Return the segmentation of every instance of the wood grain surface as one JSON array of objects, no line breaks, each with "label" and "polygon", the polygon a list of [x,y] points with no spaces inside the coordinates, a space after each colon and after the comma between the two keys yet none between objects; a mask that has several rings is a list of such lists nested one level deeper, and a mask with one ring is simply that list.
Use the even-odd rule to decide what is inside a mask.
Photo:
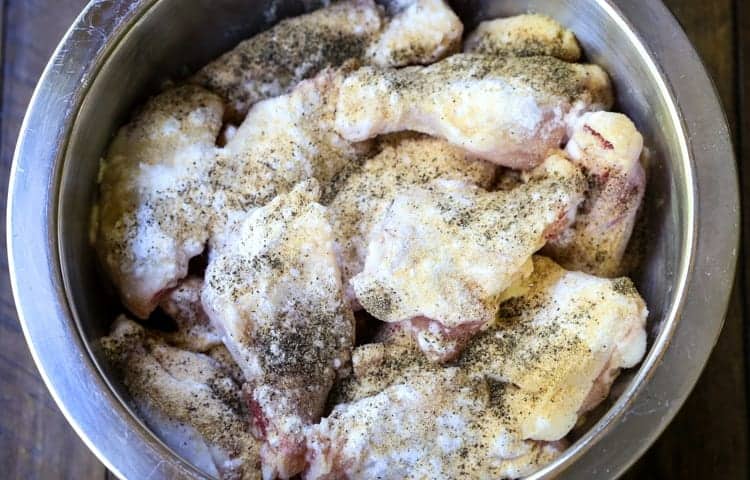
[{"label": "wood grain surface", "polygon": [[[0,468],[0,478],[15,479],[106,479],[106,470],[91,453],[66,422],[47,391],[34,365],[17,320],[7,273],[0,275]],[[7,180],[15,141],[27,104],[37,80],[54,47],[85,4],[85,0],[5,0],[3,26],[3,90],[0,123],[2,141],[0,175],[2,211],[5,211]],[[0,268],[7,272],[7,259],[4,240]],[[5,221],[0,228],[5,240]]]},{"label": "wood grain surface", "polygon": [[[746,336],[743,332],[743,318],[750,305],[747,287],[750,259],[743,254],[732,302],[721,338],[695,390],[675,420],[656,443],[625,477],[631,479],[748,478],[748,417],[746,409]],[[35,368],[18,323],[9,286],[5,251],[0,256],[0,266],[5,272],[0,277],[0,479],[105,479],[108,474],[66,423],[44,386]],[[82,0],[0,0],[2,51],[2,97],[0,107],[0,208],[5,209],[7,181],[14,146],[21,120],[36,81],[54,47],[86,1]],[[743,199],[750,193],[750,97],[745,92],[745,85],[750,86],[750,5],[744,0],[666,0],[668,4],[683,25],[700,52],[715,80],[733,130],[740,159],[748,159],[747,167],[740,162]],[[750,213],[744,211],[743,224],[750,228]],[[5,239],[5,225],[3,221],[0,230]]]},{"label": "wood grain surface", "polygon": [[[692,394],[667,430],[649,451],[634,467],[626,478],[631,479],[744,479],[748,478],[748,435],[746,351],[743,330],[743,316],[747,306],[747,268],[739,268],[738,274],[724,329],[712,356]],[[670,0],[665,1],[680,21],[698,50],[713,77],[722,99],[737,147],[745,136],[750,142],[750,130],[740,128],[742,119],[750,114],[750,108],[739,108],[740,103],[746,96],[739,80],[738,46],[744,43],[750,47],[750,32],[742,33],[738,26],[740,8],[748,10],[746,0],[709,0],[705,1]],[[739,156],[739,170],[746,175],[750,173],[750,157],[744,156],[748,163],[744,166]],[[750,184],[742,183],[743,203],[750,191]]]}]

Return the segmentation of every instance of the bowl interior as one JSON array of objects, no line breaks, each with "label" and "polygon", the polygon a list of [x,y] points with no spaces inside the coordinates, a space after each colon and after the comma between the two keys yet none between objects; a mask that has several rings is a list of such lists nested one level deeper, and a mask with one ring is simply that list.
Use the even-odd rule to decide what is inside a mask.
[{"label": "bowl interior", "polygon": [[[101,357],[96,340],[107,332],[109,325],[121,309],[110,288],[97,269],[96,257],[88,241],[89,215],[96,193],[96,180],[100,160],[112,135],[127,119],[132,109],[169,80],[178,80],[243,39],[283,18],[317,6],[317,1],[272,0],[249,2],[245,0],[160,0],[141,16],[113,49],[89,84],[86,96],[75,120],[60,174],[57,220],[61,266],[68,299],[82,335],[94,359],[115,390],[127,401],[127,394]],[[656,80],[658,74],[648,62],[644,49],[607,2],[588,0],[456,0],[453,5],[464,21],[468,33],[479,20],[532,11],[545,13],[559,20],[577,34],[590,61],[599,64],[609,71],[614,81],[619,109],[631,117],[644,135],[649,151],[649,183],[642,225],[644,247],[640,265],[633,274],[637,287],[647,301],[650,311],[649,325],[650,345],[664,329],[663,321],[672,308],[683,258],[688,254],[685,201],[693,187],[686,180],[690,161],[682,155],[679,119],[670,113],[671,100]],[[621,376],[614,390],[622,390],[635,374],[631,372]],[[599,417],[593,414],[586,425],[593,425]],[[600,417],[608,409],[606,405],[597,413]]]}]

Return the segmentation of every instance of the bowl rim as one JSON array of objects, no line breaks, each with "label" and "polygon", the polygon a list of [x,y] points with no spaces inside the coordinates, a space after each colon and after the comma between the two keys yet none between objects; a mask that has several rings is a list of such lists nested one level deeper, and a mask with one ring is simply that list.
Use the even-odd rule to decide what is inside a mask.
[{"label": "bowl rim", "polygon": [[[617,476],[630,466],[671,421],[695,384],[719,335],[734,279],[739,241],[738,179],[729,130],[716,90],[699,58],[675,18],[660,1],[636,6],[626,0],[595,0],[631,39],[668,102],[671,116],[675,120],[688,187],[683,243],[688,254],[681,259],[675,290],[663,329],[627,388],[605,415],[558,459],[535,474],[532,478],[602,474]],[[100,460],[120,478],[145,478],[149,475],[199,477],[204,474],[186,462],[160,441],[120,399],[92,358],[69,305],[59,252],[56,204],[69,135],[75,124],[79,109],[99,69],[130,30],[159,0],[91,2],[77,19],[56,50],[41,77],[23,123],[11,169],[7,215],[7,246],[12,288],[23,331],[43,380],[69,423]],[[627,430],[641,436],[639,443],[613,453],[618,444],[615,432]],[[679,343],[690,347],[687,352],[669,346]],[[710,155],[713,162],[699,161]],[[143,441],[130,442],[134,435]],[[685,71],[692,73],[686,82]]]}]

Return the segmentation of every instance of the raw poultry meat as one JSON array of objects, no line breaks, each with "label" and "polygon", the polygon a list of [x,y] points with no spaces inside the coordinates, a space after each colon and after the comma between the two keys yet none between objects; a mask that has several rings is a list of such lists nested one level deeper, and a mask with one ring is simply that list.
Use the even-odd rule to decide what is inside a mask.
[{"label": "raw poultry meat", "polygon": [[[154,96],[115,137],[102,163],[99,200],[92,228],[97,252],[125,305],[151,329],[120,316],[101,345],[144,421],[177,452],[210,475],[233,479],[317,478],[452,479],[514,478],[529,475],[561,454],[573,425],[607,396],[621,369],[634,367],[645,354],[647,308],[630,280],[614,277],[623,273],[623,258],[645,190],[641,136],[627,116],[599,111],[613,107],[610,79],[600,67],[576,63],[583,55],[574,34],[551,18],[533,14],[482,22],[461,47],[462,23],[443,0],[344,0],[300,17],[288,19],[242,43],[201,70],[184,85]],[[205,277],[191,260],[205,251]]]},{"label": "raw poultry meat", "polygon": [[643,138],[629,118],[622,114],[606,112],[596,112],[584,115],[576,125],[566,151],[572,160],[582,167],[587,174],[589,187],[586,198],[572,226],[547,245],[545,252],[566,268],[607,277],[623,275],[623,258],[633,231],[646,188],[646,174],[640,160],[643,149]]},{"label": "raw poultry meat", "polygon": [[561,155],[554,155],[529,174],[528,181],[511,191],[488,192],[464,182],[441,180],[403,190],[396,196],[370,234],[364,270],[350,281],[358,301],[371,314],[385,322],[410,322],[418,332],[420,347],[433,359],[443,361],[452,359],[471,335],[493,321],[498,306],[512,285],[530,273],[528,266],[532,255],[571,223],[584,190],[584,178],[579,169]]},{"label": "raw poultry meat", "polygon": [[365,62],[382,67],[398,67],[416,64],[429,64],[460,50],[460,45],[463,29],[461,21],[443,0],[385,0],[387,19],[384,29],[369,46],[365,56]]},{"label": "raw poultry meat", "polygon": [[621,369],[635,366],[643,357],[646,347],[645,323],[649,312],[629,278],[603,279],[579,272],[568,272],[547,257],[535,256],[534,272],[525,284],[526,292],[504,303],[501,307],[495,324],[471,341],[458,363],[471,371],[507,385],[506,390],[517,398],[516,409],[523,416],[520,426],[521,438],[551,441],[561,439],[573,428],[579,416],[599,404],[608,394],[612,383]]},{"label": "raw poultry meat", "polygon": [[578,62],[581,57],[581,49],[573,32],[565,28],[555,20],[544,15],[536,14],[527,14],[506,18],[502,18],[481,22],[475,30],[468,35],[463,48],[465,52],[471,52],[502,56],[506,55],[523,57],[534,56],[552,56],[568,62]]},{"label": "raw poultry meat", "polygon": [[223,330],[226,345],[243,371],[246,382],[245,389],[251,407],[255,436],[265,441],[261,450],[264,476],[288,478],[304,468],[304,447],[301,435],[302,428],[317,421],[322,413],[328,393],[337,375],[347,370],[354,337],[352,312],[344,299],[339,268],[335,259],[332,231],[324,208],[316,202],[321,194],[315,179],[298,184],[290,193],[280,195],[264,207],[250,210],[220,249],[211,252],[202,297],[204,306],[211,320]]},{"label": "raw poultry meat", "polygon": [[412,130],[443,138],[481,158],[515,169],[530,169],[542,162],[551,149],[559,148],[566,138],[567,132],[581,114],[587,111],[606,109],[612,105],[612,93],[608,75],[598,66],[567,63],[552,57],[518,57],[481,54],[458,54],[426,67],[409,67],[398,69],[364,67],[348,75],[340,89],[336,110],[335,129],[341,136],[350,141],[362,141],[384,133]]},{"label": "raw poultry meat", "polygon": [[101,339],[103,350],[111,365],[118,371],[139,412],[148,424],[171,448],[208,474],[241,480],[260,479],[259,458],[260,445],[251,434],[241,397],[240,387],[232,378],[230,367],[207,355],[184,350],[168,345],[158,333],[149,331],[122,315],[113,325],[110,335]]},{"label": "raw poultry meat", "polygon": [[460,180],[487,188],[491,186],[495,175],[495,168],[492,164],[477,159],[442,140],[420,135],[400,135],[396,138],[385,141],[381,152],[373,158],[365,162],[361,169],[353,173],[340,188],[329,208],[336,243],[337,255],[348,299],[359,309],[358,303],[349,283],[350,279],[362,271],[367,247],[367,238],[373,225],[399,190],[407,186],[428,183],[438,178]]},{"label": "raw poultry meat", "polygon": [[109,148],[100,171],[100,195],[95,216],[95,244],[101,263],[117,288],[124,305],[137,317],[146,318],[155,309],[164,293],[177,285],[178,281],[187,275],[189,260],[202,252],[207,239],[212,190],[207,178],[215,157],[215,141],[222,124],[223,105],[218,97],[198,87],[186,86],[166,91],[150,99],[130,123],[120,129]]},{"label": "raw poultry meat", "polygon": [[358,378],[377,390],[337,405],[330,415],[307,431],[308,467],[303,475],[304,479],[372,478],[389,479],[455,479],[516,478],[530,474],[559,455],[565,446],[562,442],[539,442],[522,440],[518,435],[517,419],[507,413],[508,407],[499,386],[478,376],[471,376],[459,368],[411,369],[409,361],[419,362],[420,353],[404,355],[404,351],[381,351],[378,360],[370,358],[368,365],[359,365]]},{"label": "raw poultry meat", "polygon": [[278,195],[290,191],[298,182],[314,177],[320,182],[325,199],[330,201],[338,184],[362,162],[370,147],[366,144],[356,145],[344,140],[332,130],[336,97],[340,80],[338,72],[327,70],[308,80],[302,82],[290,93],[255,104],[237,131],[220,152],[208,177],[215,191],[213,206],[215,214],[213,221],[212,245],[219,246],[224,231],[231,230],[236,219],[243,218],[247,209],[264,205]]},{"label": "raw poultry meat", "polygon": [[341,381],[334,392],[333,401],[337,405],[329,416],[308,430],[308,467],[304,478],[516,478],[529,474],[555,458],[564,449],[564,439],[582,415],[604,400],[620,369],[635,366],[644,355],[646,343],[644,326],[647,314],[646,306],[628,278],[610,280],[566,271],[547,258],[535,256],[533,275],[524,283],[518,296],[501,305],[498,322],[474,339],[453,366],[443,367],[426,360],[410,337],[392,330],[379,338],[386,341],[357,347],[353,354],[353,375]]},{"label": "raw poultry meat", "polygon": [[283,20],[271,28],[244,41],[200,70],[191,81],[219,94],[227,100],[235,117],[240,118],[258,101],[284,94],[300,81],[313,76],[327,67],[336,67],[351,59],[383,66],[398,66],[432,62],[458,49],[463,31],[461,22],[443,0],[389,0],[385,10],[371,0],[345,0],[307,14]]}]

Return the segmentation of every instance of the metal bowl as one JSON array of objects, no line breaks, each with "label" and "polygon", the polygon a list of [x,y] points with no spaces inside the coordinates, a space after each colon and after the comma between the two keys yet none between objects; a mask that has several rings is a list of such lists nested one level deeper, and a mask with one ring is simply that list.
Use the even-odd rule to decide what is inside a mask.
[{"label": "metal bowl", "polygon": [[[95,340],[104,334],[118,307],[96,268],[94,255],[86,239],[100,156],[116,128],[123,123],[131,109],[168,78],[181,77],[239,41],[284,16],[297,14],[316,1],[182,0],[103,0],[91,2],[65,37],[46,68],[29,108],[14,160],[9,196],[8,241],[12,284],[23,327],[36,362],[54,398],[73,427],[109,469],[124,478],[199,478],[205,475],[172,452],[132,413],[125,390],[103,362]],[[574,30],[592,61],[607,67],[614,80],[620,109],[631,116],[642,131],[652,152],[646,229],[649,234],[648,250],[635,282],[651,307],[649,354],[638,369],[623,376],[616,387],[619,397],[604,408],[563,456],[534,477],[602,478],[619,476],[651,444],[677,412],[696,381],[720,332],[734,276],[739,235],[737,176],[727,124],[710,78],[680,27],[661,2],[590,0],[466,0],[453,2],[469,29],[480,19],[531,11],[550,14]]]}]

